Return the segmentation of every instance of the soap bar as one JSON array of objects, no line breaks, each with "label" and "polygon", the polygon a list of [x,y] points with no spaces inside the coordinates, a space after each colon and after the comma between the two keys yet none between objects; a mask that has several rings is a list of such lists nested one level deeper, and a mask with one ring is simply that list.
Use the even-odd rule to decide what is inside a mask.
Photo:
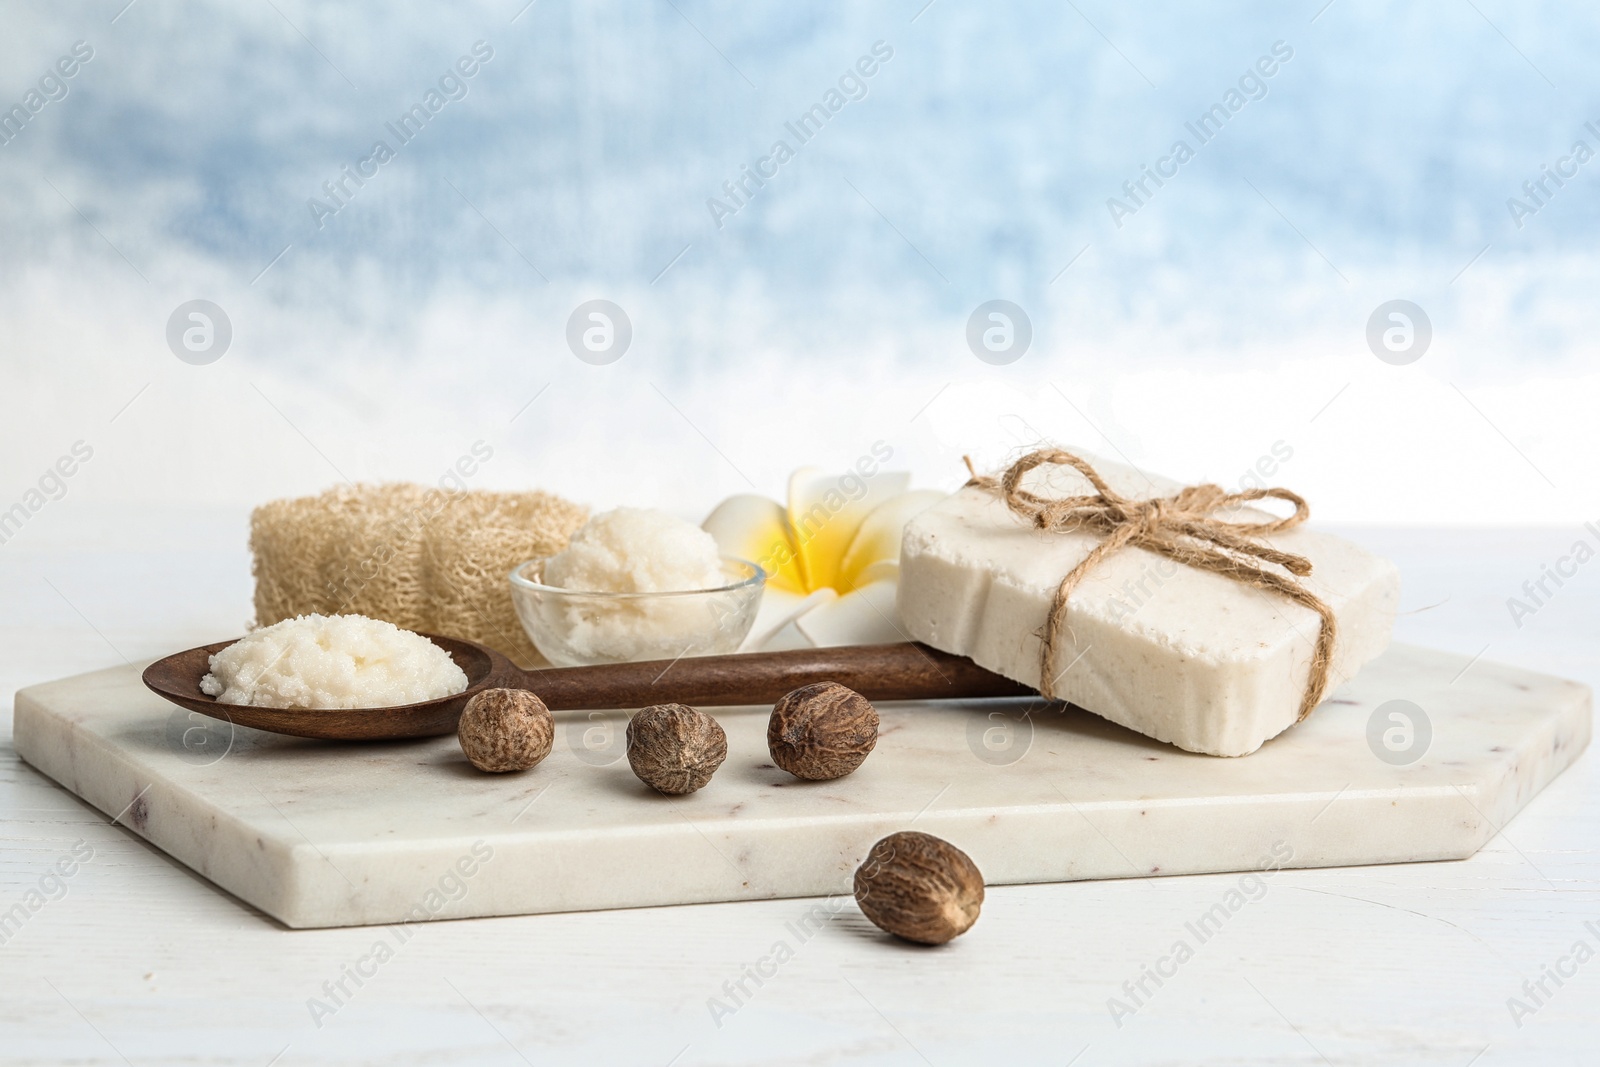
[{"label": "soap bar", "polygon": [[[1124,547],[1104,559],[1073,589],[1051,672],[1056,697],[1148,736],[1194,752],[1223,756],[1246,755],[1297,722],[1319,626],[1317,613],[1280,595],[1181,564],[1142,548]],[[1092,533],[1040,531],[1012,512],[996,492],[971,485],[910,520],[904,532],[897,603],[901,622],[909,636],[1036,688],[1041,678],[1041,636],[1058,583],[1101,539]],[[1264,539],[1266,544],[1311,560],[1313,570],[1301,583],[1333,609],[1339,626],[1327,694],[1388,647],[1399,595],[1399,572],[1393,564],[1345,540],[1302,525]],[[1171,495],[1182,484],[1080,452],[1118,494],[1137,499]],[[1048,467],[1032,471],[1023,485],[1035,493],[1055,497],[1093,493],[1086,479],[1070,467]],[[1238,507],[1217,516],[1235,521],[1264,521],[1266,512]]]}]

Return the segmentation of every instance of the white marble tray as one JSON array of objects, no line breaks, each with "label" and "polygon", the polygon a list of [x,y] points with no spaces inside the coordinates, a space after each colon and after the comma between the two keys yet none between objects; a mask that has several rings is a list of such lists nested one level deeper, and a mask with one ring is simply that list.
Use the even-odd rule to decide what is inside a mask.
[{"label": "white marble tray", "polygon": [[[1470,856],[1583,750],[1590,737],[1591,692],[1579,683],[1428,650],[1396,645],[1302,724],[1245,758],[1226,759],[1183,753],[1080,711],[1031,707],[1025,702],[883,706],[881,743],[859,772],[833,783],[802,783],[771,767],[765,752],[765,709],[722,711],[730,756],[709,787],[687,798],[665,799],[637,783],[620,753],[622,713],[559,713],[555,750],[543,765],[521,776],[484,776],[468,767],[453,739],[363,745],[314,742],[231,728],[168,705],[141,687],[137,669],[121,667],[20,690],[15,700],[15,747],[24,760],[202,875],[293,928],[841,893],[870,845],[886,833],[912,827],[945,837],[969,852],[992,884],[1451,859]],[[1422,709],[1407,750],[1403,724],[1373,713],[1396,699]]]}]

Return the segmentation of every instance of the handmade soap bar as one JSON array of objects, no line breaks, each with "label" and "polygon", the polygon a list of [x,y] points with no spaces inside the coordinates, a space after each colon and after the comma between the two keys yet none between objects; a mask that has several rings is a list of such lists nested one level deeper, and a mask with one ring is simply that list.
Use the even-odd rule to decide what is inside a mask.
[{"label": "handmade soap bar", "polygon": [[[1144,548],[1124,547],[1102,560],[1070,594],[1064,629],[1050,668],[1056,696],[1136,731],[1190,751],[1229,756],[1246,755],[1296,722],[1320,622],[1315,612],[1278,594],[1178,563]],[[1045,532],[1028,525],[992,490],[970,486],[909,521],[902,544],[898,609],[909,636],[1037,688],[1041,678],[1041,635],[1059,582],[1101,539],[1087,532]],[[1266,538],[1269,545],[1310,559],[1314,570],[1300,582],[1333,609],[1339,627],[1328,693],[1388,646],[1400,590],[1396,566],[1342,539],[1301,526]],[[1131,498],[1163,497],[1182,487],[1175,482],[1082,453],[1116,492]],[[1094,492],[1080,473],[1061,467],[1036,469],[1023,484],[1041,496],[1060,497]],[[1219,517],[1260,522],[1266,514],[1242,507]]]}]

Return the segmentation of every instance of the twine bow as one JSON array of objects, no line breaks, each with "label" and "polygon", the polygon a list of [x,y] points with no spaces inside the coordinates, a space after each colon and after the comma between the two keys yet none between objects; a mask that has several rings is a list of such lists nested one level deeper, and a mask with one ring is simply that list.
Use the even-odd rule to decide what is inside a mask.
[{"label": "twine bow", "polygon": [[[1309,575],[1313,565],[1305,557],[1280,551],[1257,539],[1296,527],[1309,517],[1309,506],[1301,496],[1283,488],[1260,488],[1231,493],[1212,483],[1185,487],[1171,496],[1134,500],[1116,493],[1087,461],[1062,449],[1039,449],[1017,461],[999,477],[977,475],[968,459],[969,484],[996,492],[1012,511],[1042,531],[1094,533],[1103,539],[1060,581],[1042,635],[1040,692],[1052,700],[1055,680],[1049,676],[1057,646],[1065,630],[1068,598],[1082,577],[1107,557],[1127,545],[1146,549],[1188,566],[1215,573],[1253,588],[1271,590],[1316,612],[1321,621],[1297,722],[1304,719],[1320,702],[1327,687],[1337,628],[1332,608],[1294,579]],[[1095,490],[1094,494],[1051,498],[1022,489],[1022,479],[1034,468],[1046,465],[1068,465],[1083,475]],[[1214,511],[1268,498],[1292,503],[1294,514],[1264,522],[1231,522],[1213,516]],[[1284,568],[1293,578],[1267,568],[1269,564]]]}]

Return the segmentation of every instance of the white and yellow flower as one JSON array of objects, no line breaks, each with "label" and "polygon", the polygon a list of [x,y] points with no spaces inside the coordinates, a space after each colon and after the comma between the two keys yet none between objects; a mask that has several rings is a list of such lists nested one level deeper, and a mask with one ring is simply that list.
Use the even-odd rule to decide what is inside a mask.
[{"label": "white and yellow flower", "polygon": [[881,472],[867,460],[858,469],[834,476],[812,467],[797,469],[789,480],[787,507],[757,494],[736,494],[716,506],[702,526],[715,537],[723,553],[757,562],[770,575],[761,615],[746,648],[875,643],[904,640],[894,609],[901,535],[907,520],[947,495],[933,490],[909,490],[909,473]]}]

